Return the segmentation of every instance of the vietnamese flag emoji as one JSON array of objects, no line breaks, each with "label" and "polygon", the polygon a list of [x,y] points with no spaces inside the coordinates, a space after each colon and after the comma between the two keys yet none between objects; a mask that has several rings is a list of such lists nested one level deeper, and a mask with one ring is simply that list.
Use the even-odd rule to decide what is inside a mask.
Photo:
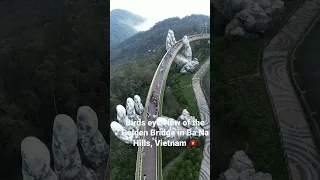
[{"label": "vietnamese flag emoji", "polygon": [[193,140],[189,141],[189,146],[196,146],[197,144],[197,140]]}]

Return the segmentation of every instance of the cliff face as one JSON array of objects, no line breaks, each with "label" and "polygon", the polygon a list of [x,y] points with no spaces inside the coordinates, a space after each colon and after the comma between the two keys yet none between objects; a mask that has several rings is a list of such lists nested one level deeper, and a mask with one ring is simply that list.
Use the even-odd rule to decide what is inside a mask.
[{"label": "cliff face", "polygon": [[284,11],[284,2],[280,0],[211,0],[211,1],[215,8],[225,16],[230,22],[225,29],[225,34],[234,35],[245,36],[250,34],[263,33],[269,27],[270,23],[272,23],[276,20],[283,17]]},{"label": "cliff face", "polygon": [[256,173],[252,162],[249,158],[244,152],[245,151],[237,151],[233,156],[230,163],[229,168],[228,170],[221,174],[218,180],[272,180],[272,176],[268,173],[264,173],[260,172]]}]

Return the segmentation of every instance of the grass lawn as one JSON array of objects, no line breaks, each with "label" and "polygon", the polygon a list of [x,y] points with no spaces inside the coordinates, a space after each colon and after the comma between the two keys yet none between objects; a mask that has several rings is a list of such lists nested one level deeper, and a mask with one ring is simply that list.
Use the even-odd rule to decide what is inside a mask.
[{"label": "grass lawn", "polygon": [[[164,96],[163,105],[163,115],[177,119],[181,114],[183,109],[187,109],[191,115],[197,117],[195,118],[200,119],[200,116],[197,104],[192,85],[192,78],[194,74],[183,74],[177,71],[175,64],[173,63],[169,73],[167,81],[167,85]],[[170,166],[172,166],[176,163],[170,163],[173,160],[181,154],[187,147],[162,147],[162,165],[163,169],[166,165],[171,164],[165,168],[167,173],[170,169]],[[205,45],[201,45],[193,47],[194,57],[198,58],[200,67],[209,56],[209,49],[208,44]],[[164,175],[164,179],[166,178]],[[166,173],[163,174],[166,175]]]},{"label": "grass lawn", "polygon": [[126,144],[119,139],[112,133],[110,133],[110,144],[111,144],[110,148],[110,152],[111,156],[109,156],[110,168],[110,179],[113,180],[123,179],[124,180],[130,180],[134,177],[136,168],[135,166],[136,162],[138,148],[133,146],[132,144]]},{"label": "grass lawn", "polygon": [[[240,133],[240,136],[224,126],[218,123],[223,118],[214,115],[211,121],[213,132],[212,139],[212,146],[216,147],[214,150],[213,165],[214,172],[213,176],[217,177],[228,168],[231,157],[236,150],[245,150],[250,159],[253,161],[256,171],[270,172],[274,179],[284,180],[288,178],[281,145],[273,115],[262,76],[254,76],[257,71],[258,55],[259,51],[263,46],[265,39],[253,41],[240,40],[228,44],[227,48],[222,51],[216,53],[212,61],[216,66],[213,71],[214,78],[212,87],[218,91],[223,88],[227,89],[228,93],[223,95],[219,95],[219,100],[221,104],[225,101],[230,101],[235,108],[229,112],[226,120],[231,121],[230,116],[241,121],[240,131],[246,127],[246,132]],[[246,75],[252,75],[242,79],[232,81],[232,83],[228,83],[230,79],[240,77]],[[213,104],[213,108],[217,107]],[[216,40],[221,42],[221,39]]]},{"label": "grass lawn", "polygon": [[[217,116],[213,115],[212,123],[211,127],[214,133],[212,143],[215,148],[213,168],[216,172],[213,176],[217,177],[220,173],[225,171],[228,167],[231,157],[236,150],[247,150],[247,154],[254,164],[256,171],[270,172],[274,179],[287,179],[287,173],[284,162],[284,158],[276,125],[274,121],[272,112],[262,76],[254,76],[257,70],[257,58],[259,49],[252,47],[262,47],[263,41],[240,42],[230,43],[225,51],[215,57],[212,61],[219,61],[220,66],[213,71],[215,77],[213,83],[213,88],[219,89],[223,83],[223,87],[229,92],[219,99],[221,104],[224,101],[231,101],[235,109],[229,112],[236,119],[241,119],[242,126],[246,128],[246,132],[244,136],[239,136],[225,127],[221,127],[221,124],[217,123],[221,118]],[[228,80],[234,78],[252,74],[252,76],[229,83]],[[251,52],[246,50],[251,48]],[[217,107],[213,104],[213,108]],[[219,145],[222,141],[223,145]]]},{"label": "grass lawn", "polygon": [[[210,69],[208,69],[208,70],[203,77],[202,82],[203,89],[204,91],[208,102],[210,102]],[[208,104],[209,106],[209,103]]]},{"label": "grass lawn", "polygon": [[[211,141],[213,148],[213,154],[211,166],[214,172],[211,176],[215,179],[228,168],[233,153],[237,150],[245,150],[247,154],[254,164],[256,172],[261,171],[271,173],[273,179],[282,180],[287,180],[288,176],[284,161],[284,156],[273,115],[266,90],[264,81],[262,76],[257,74],[261,59],[258,58],[259,53],[264,49],[265,42],[269,39],[274,30],[270,30],[261,38],[257,40],[235,39],[228,39],[224,37],[212,37],[213,49],[211,49],[214,53],[211,62],[213,77],[211,91],[213,91],[214,103],[213,108],[214,114],[211,115],[211,126],[212,132],[211,137]],[[301,2],[296,0],[294,1],[288,1],[286,16]],[[244,78],[233,80],[231,79],[242,77]]]},{"label": "grass lawn", "polygon": [[[320,32],[320,21],[318,21],[311,31],[310,31],[308,36],[304,40],[300,46],[297,49],[295,53],[295,57],[298,58],[294,60],[293,65],[295,71],[294,72],[298,73],[298,76],[295,76],[297,81],[300,89],[307,91],[305,97],[310,109],[315,112],[320,113],[320,98],[319,94],[320,90],[320,80],[319,82],[320,74],[320,54],[319,50]],[[319,127],[320,124],[320,119],[319,121],[320,116],[316,114],[315,117]]]}]

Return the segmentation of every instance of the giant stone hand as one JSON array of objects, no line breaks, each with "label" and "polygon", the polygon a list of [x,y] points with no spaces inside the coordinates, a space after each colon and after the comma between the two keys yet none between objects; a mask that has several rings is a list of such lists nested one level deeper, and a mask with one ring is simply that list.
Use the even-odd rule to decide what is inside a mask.
[{"label": "giant stone hand", "polygon": [[166,40],[166,49],[167,51],[178,42],[176,40],[174,34],[174,33],[173,31],[169,29],[168,32]]},{"label": "giant stone hand", "polygon": [[[198,66],[199,64],[198,60],[196,58],[192,59],[192,50],[187,36],[184,36],[182,40],[183,45],[184,45],[182,49],[176,56],[174,60],[175,63],[179,66],[181,74],[182,73],[194,72]],[[171,47],[175,45],[177,41],[176,40],[173,31],[169,29],[168,32],[166,40],[166,47],[167,51],[170,50]]]},{"label": "giant stone hand", "polygon": [[[34,180],[38,179],[45,180],[100,180],[104,178],[107,165],[107,161],[109,150],[109,148],[98,128],[98,119],[96,114],[89,106],[83,106],[78,109],[77,118],[77,126],[69,115],[61,114],[57,115],[54,121],[53,130],[52,148],[54,165],[54,172],[50,166],[50,156],[48,148],[38,139],[35,137],[26,137],[21,144],[22,166],[23,180]],[[79,140],[85,155],[92,165],[93,169],[83,166],[82,162],[77,144],[78,140]]]},{"label": "giant stone hand", "polygon": [[[179,116],[178,120],[171,118],[163,116],[156,119],[156,125],[159,130],[160,131],[167,132],[169,133],[160,133],[163,134],[168,134],[162,138],[167,141],[185,141],[192,137],[204,136],[204,129],[200,126],[193,123],[197,120],[194,116],[190,116],[190,114],[185,108],[180,116]],[[180,134],[176,133],[170,135],[169,136],[170,132],[180,132]]]},{"label": "giant stone hand", "polygon": [[144,110],[144,108],[141,102],[141,98],[137,95],[134,95],[134,100],[131,98],[127,98],[126,104],[126,108],[125,109],[122,105],[118,105],[116,108],[117,114],[117,118],[118,122],[114,121],[111,122],[111,128],[115,135],[120,139],[126,143],[131,144],[132,144],[134,140],[138,140],[139,138],[138,134],[133,133],[131,132],[135,132],[139,131],[141,119],[141,116]]},{"label": "giant stone hand", "polygon": [[[132,144],[134,141],[139,139],[139,133],[132,133],[139,131],[141,120],[141,116],[144,110],[139,96],[135,94],[133,102],[133,98],[128,98],[126,102],[126,110],[121,104],[116,107],[117,112],[117,116],[118,122],[114,121],[111,124],[111,128],[114,133],[119,139],[128,144]],[[185,108],[177,120],[165,116],[157,117],[156,122],[156,126],[161,133],[159,134],[165,134],[164,140],[171,141],[185,141],[194,136],[203,136],[203,128],[198,125],[194,125],[192,122],[197,120],[194,116],[191,116],[189,112]],[[169,132],[184,132],[181,134],[175,133],[173,135]],[[187,133],[192,132],[194,133]]]}]

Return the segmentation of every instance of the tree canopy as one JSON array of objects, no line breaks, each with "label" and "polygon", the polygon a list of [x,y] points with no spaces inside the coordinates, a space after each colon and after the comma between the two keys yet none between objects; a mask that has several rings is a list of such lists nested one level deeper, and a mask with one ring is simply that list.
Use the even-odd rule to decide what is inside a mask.
[{"label": "tree canopy", "polygon": [[110,53],[111,64],[116,64],[133,55],[143,53],[160,45],[162,46],[165,45],[167,34],[169,29],[173,30],[175,35],[176,40],[180,40],[183,36],[188,35],[205,32],[205,30],[202,26],[206,23],[204,22],[210,23],[210,17],[203,15],[191,15],[185,17],[181,19],[177,17],[175,18],[170,18],[157,23],[149,30],[140,32],[122,42],[118,45],[111,48]]},{"label": "tree canopy", "polygon": [[128,11],[119,9],[115,9],[110,12],[110,47],[116,45],[120,42],[124,40],[138,32],[135,28],[135,26],[140,24],[144,22],[145,18],[142,17],[134,14]]},{"label": "tree canopy", "polygon": [[71,1],[60,0],[34,1],[17,0],[13,1],[0,1],[1,24],[0,39],[0,133],[0,161],[6,168],[0,169],[0,177],[12,179],[22,179],[21,172],[20,142],[27,136],[36,136],[51,149],[52,129],[53,121],[57,113],[70,115],[75,121],[77,110],[82,105],[91,106],[97,113],[99,120],[99,128],[107,141],[109,141],[109,124],[104,120],[108,119],[107,102],[109,101],[108,92],[108,68],[108,39],[108,16],[106,12],[108,1],[89,1],[85,0]]}]

